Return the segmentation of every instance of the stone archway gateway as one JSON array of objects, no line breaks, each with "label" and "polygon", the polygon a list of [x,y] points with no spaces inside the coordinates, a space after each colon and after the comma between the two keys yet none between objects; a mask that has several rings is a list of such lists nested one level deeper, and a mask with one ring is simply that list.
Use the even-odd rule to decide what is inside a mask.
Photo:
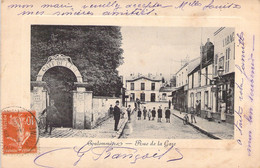
[{"label": "stone archway gateway", "polygon": [[49,90],[46,82],[42,81],[44,74],[50,69],[54,67],[63,67],[67,68],[73,72],[77,79],[77,82],[73,82],[76,89],[72,91],[73,97],[73,110],[72,127],[78,129],[91,128],[92,116],[92,91],[86,91],[86,83],[84,82],[79,70],[73,63],[71,58],[62,54],[57,54],[53,56],[49,56],[47,61],[42,67],[39,72],[37,76],[36,81],[31,81],[31,109],[35,110],[37,113],[41,113],[49,104]]},{"label": "stone archway gateway", "polygon": [[56,66],[66,67],[67,68],[71,70],[75,75],[77,79],[77,83],[78,82],[82,83],[83,82],[82,77],[78,69],[73,63],[71,58],[62,54],[57,54],[53,56],[49,56],[47,62],[42,67],[37,76],[36,82],[37,81],[42,81],[43,76],[47,70]]}]

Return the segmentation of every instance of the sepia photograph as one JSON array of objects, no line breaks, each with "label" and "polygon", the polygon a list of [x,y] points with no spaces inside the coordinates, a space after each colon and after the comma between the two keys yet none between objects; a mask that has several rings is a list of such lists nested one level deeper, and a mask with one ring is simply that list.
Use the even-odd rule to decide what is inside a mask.
[{"label": "sepia photograph", "polygon": [[118,138],[129,139],[133,138],[156,139],[234,139],[234,102],[235,68],[235,28],[229,27],[143,27],[109,26],[54,25],[31,25],[31,109],[35,109],[38,121],[38,129],[40,138],[68,138],[72,137],[93,138]]}]

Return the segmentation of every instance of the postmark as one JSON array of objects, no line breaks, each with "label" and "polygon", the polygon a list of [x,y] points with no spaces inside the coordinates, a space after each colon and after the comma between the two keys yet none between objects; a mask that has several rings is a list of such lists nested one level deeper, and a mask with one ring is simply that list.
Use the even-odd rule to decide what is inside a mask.
[{"label": "postmark", "polygon": [[3,145],[3,149],[2,147],[3,154],[17,154],[32,153],[36,153],[37,151],[37,144],[38,140],[37,131],[37,121],[35,117],[36,113],[35,111],[30,111],[20,107],[8,107],[2,110],[2,131]]}]

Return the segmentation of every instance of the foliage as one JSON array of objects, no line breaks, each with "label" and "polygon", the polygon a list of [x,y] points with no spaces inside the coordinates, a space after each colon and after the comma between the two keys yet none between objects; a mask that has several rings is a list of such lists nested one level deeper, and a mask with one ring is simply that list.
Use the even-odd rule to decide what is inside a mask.
[{"label": "foliage", "polygon": [[33,25],[31,28],[31,81],[36,80],[37,73],[46,62],[49,56],[57,54],[63,54],[71,57],[73,62],[78,68],[83,77],[83,81],[88,83],[87,88],[88,90],[92,90],[94,95],[105,96],[110,96],[114,93],[119,96],[122,83],[118,73],[117,69],[123,62],[123,50],[120,48],[122,43],[122,37],[120,27],[110,26],[57,26]]}]

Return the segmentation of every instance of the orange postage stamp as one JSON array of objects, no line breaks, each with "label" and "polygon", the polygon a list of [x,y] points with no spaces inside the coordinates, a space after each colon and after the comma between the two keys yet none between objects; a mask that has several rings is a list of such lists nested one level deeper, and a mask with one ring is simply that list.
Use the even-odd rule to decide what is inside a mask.
[{"label": "orange postage stamp", "polygon": [[35,116],[35,111],[11,111],[7,110],[9,111],[2,111],[2,126],[3,148],[3,153],[6,154],[12,154],[31,153],[36,153],[37,151],[37,122]]}]

